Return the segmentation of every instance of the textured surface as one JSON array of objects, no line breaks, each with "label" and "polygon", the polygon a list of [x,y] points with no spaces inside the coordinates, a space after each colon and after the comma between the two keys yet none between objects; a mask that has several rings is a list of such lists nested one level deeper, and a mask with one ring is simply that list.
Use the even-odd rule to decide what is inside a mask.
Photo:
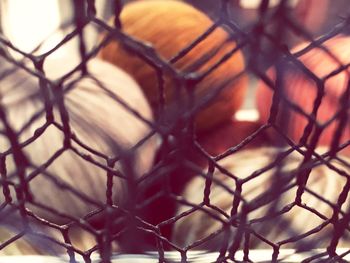
[{"label": "textured surface", "polygon": [[[157,53],[172,66],[182,74],[196,76],[202,78],[198,84],[190,81],[186,88],[182,83],[177,81],[174,75],[164,71],[164,89],[165,101],[170,113],[185,110],[189,102],[189,110],[202,102],[206,96],[214,96],[211,103],[205,105],[204,109],[198,112],[196,119],[198,131],[207,130],[224,121],[229,120],[242,104],[247,86],[247,76],[238,76],[244,71],[244,62],[241,51],[237,50],[230,58],[224,60],[217,67],[216,64],[235,49],[236,45],[222,27],[218,26],[211,34],[195,45],[187,54],[176,60],[171,61],[182,49],[186,48],[214,24],[207,16],[189,5],[176,1],[153,1],[141,1],[126,5],[122,12],[120,17],[123,28],[123,32],[137,39],[151,44]],[[159,105],[160,95],[156,70],[138,56],[124,49],[118,42],[114,40],[101,50],[100,55],[103,59],[111,62],[119,66],[136,78],[157,114]],[[194,100],[186,94],[185,89],[193,90],[196,95]],[[183,102],[177,102],[177,94],[181,94]]]}]

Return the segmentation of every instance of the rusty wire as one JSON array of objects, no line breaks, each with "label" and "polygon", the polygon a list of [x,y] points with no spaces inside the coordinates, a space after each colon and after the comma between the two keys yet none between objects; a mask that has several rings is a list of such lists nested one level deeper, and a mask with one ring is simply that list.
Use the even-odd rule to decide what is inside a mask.
[{"label": "rusty wire", "polygon": [[[0,58],[11,66],[5,71],[0,72],[0,83],[17,70],[24,70],[38,80],[42,96],[43,109],[31,117],[23,130],[41,115],[45,115],[46,122],[36,129],[32,137],[23,142],[19,141],[20,130],[15,130],[7,121],[6,108],[0,104],[1,133],[10,143],[10,149],[1,149],[0,162],[2,192],[5,201],[0,206],[0,227],[11,227],[18,230],[16,234],[0,244],[1,250],[25,236],[63,248],[69,256],[70,262],[75,262],[77,255],[81,255],[86,262],[92,262],[91,255],[98,250],[103,262],[110,262],[113,252],[112,243],[118,244],[121,254],[156,250],[160,262],[165,262],[165,250],[177,250],[183,263],[187,261],[188,252],[204,245],[222,233],[224,237],[215,249],[218,254],[217,262],[226,262],[234,259],[238,250],[244,250],[244,260],[248,260],[252,251],[249,240],[254,237],[271,247],[271,261],[277,261],[281,248],[288,243],[299,243],[296,247],[299,251],[318,248],[316,243],[304,238],[314,233],[318,242],[323,236],[316,234],[329,224],[334,228],[327,249],[308,258],[304,262],[314,262],[326,255],[329,261],[339,260],[347,254],[337,255],[336,250],[340,238],[350,233],[350,216],[349,207],[344,207],[350,188],[349,162],[337,156],[337,151],[350,146],[350,140],[339,146],[339,138],[349,120],[349,104],[350,84],[342,96],[342,110],[333,118],[339,120],[339,126],[334,136],[329,152],[319,154],[315,152],[320,134],[311,132],[322,97],[325,79],[320,79],[300,62],[299,57],[317,47],[323,48],[322,43],[349,30],[350,17],[345,18],[331,30],[320,37],[316,38],[288,16],[284,0],[272,13],[266,12],[268,1],[261,0],[260,18],[247,28],[241,28],[229,13],[229,0],[216,1],[218,11],[214,25],[187,47],[167,61],[153,47],[133,38],[122,31],[123,24],[118,17],[123,7],[119,0],[114,3],[116,17],[112,26],[96,16],[95,0],[74,1],[75,18],[74,22],[76,28],[51,50],[39,56],[19,50],[1,34],[0,39]],[[116,98],[116,103],[122,104],[130,112],[147,124],[153,131],[144,141],[156,133],[163,139],[156,162],[151,170],[138,179],[120,172],[114,168],[118,158],[106,155],[91,148],[71,131],[69,114],[65,108],[65,93],[71,87],[64,82],[77,71],[83,76],[89,74],[86,65],[89,60],[96,56],[100,49],[113,39],[120,41],[127,49],[140,57],[157,72],[160,95],[160,112],[164,111],[164,73],[169,74],[180,83],[190,83],[195,86],[238,50],[243,50],[248,55],[245,71],[237,74],[236,79],[242,74],[249,74],[265,82],[275,92],[269,120],[239,143],[216,155],[212,155],[206,151],[198,140],[193,128],[193,115],[215,97],[220,88],[211,94],[183,116],[180,126],[144,120],[133,107]],[[93,205],[97,208],[81,218],[62,215],[70,221],[62,226],[39,217],[25,206],[29,203],[58,215],[54,207],[49,207],[35,201],[35,192],[30,191],[30,181],[40,174],[45,174],[58,188],[66,189],[76,195],[83,201]],[[66,151],[73,151],[77,156],[105,171],[107,177],[106,194],[106,204],[92,199],[56,178],[45,169]],[[181,74],[172,65],[220,26],[224,26],[237,43],[237,47],[226,55],[215,65],[200,74]],[[219,161],[240,152],[258,138],[264,137],[267,130],[272,130],[281,138],[277,143],[286,147],[267,166],[254,172],[250,177],[243,180],[220,165]],[[322,224],[306,233],[293,233],[287,222],[285,231],[291,231],[293,237],[278,242],[268,240],[250,226],[271,220],[288,212],[297,207],[306,210],[323,220]],[[286,63],[291,63],[318,84],[318,95],[314,103],[312,116],[305,112],[280,92],[279,80],[283,78]],[[222,228],[204,238],[183,248],[171,240],[171,231],[175,223],[199,210],[211,218],[221,222]],[[245,184],[273,168],[282,167],[285,160],[292,152],[297,152],[303,156],[299,169],[290,175],[287,182],[277,178],[270,184],[275,185],[250,203],[242,194]],[[80,64],[57,81],[53,81],[46,77],[43,65],[47,58],[75,36],[79,37]],[[310,172],[322,164],[347,180],[343,189],[339,189],[337,202],[333,203],[307,187]],[[38,166],[29,161],[23,149],[32,143],[52,125],[61,131],[64,137],[62,145],[52,157]],[[298,143],[293,142],[275,121],[279,104],[283,104],[302,115],[308,120],[308,125]],[[295,199],[280,209],[272,206],[267,216],[250,220],[247,215],[265,204],[278,200],[290,188],[297,188]],[[184,186],[195,173],[205,179],[205,187],[197,190],[203,192],[203,202],[192,203],[180,194]],[[74,226],[83,229],[95,237],[97,245],[84,252],[76,248],[69,235],[69,229]],[[127,181],[128,189],[131,193],[128,204],[120,207],[112,202],[113,175]],[[232,196],[230,214],[211,203],[211,185],[220,186]],[[108,35],[91,51],[87,51],[82,28],[92,24]],[[287,28],[311,43],[303,49],[293,54],[282,37]],[[331,207],[334,216],[328,217],[302,201],[301,196],[307,192]],[[55,229],[61,233],[64,242],[38,231],[39,227]],[[215,171],[223,174],[235,182],[235,188],[230,188],[214,176]],[[277,81],[272,80],[265,71],[270,64],[277,67]],[[12,155],[17,169],[11,174],[7,173],[6,160]],[[267,23],[279,23],[280,27],[272,32],[264,29]],[[62,122],[57,122],[53,115],[53,105],[57,106]],[[11,57],[8,51],[20,53],[25,59],[20,61]],[[185,212],[175,214],[176,205],[183,205],[188,208]],[[193,156],[205,163],[207,168],[204,172]],[[331,160],[339,161],[343,168],[332,165]],[[338,71],[346,70],[350,66],[341,64]],[[74,146],[78,144],[89,153],[84,153]],[[230,238],[230,228],[236,229],[234,237]],[[89,220],[97,216],[103,218],[97,222]],[[12,196],[10,189],[15,190],[16,200]],[[105,163],[97,162],[96,157],[103,159]],[[178,170],[182,171],[183,177],[178,178]],[[34,69],[28,66],[28,61],[34,65]]]}]

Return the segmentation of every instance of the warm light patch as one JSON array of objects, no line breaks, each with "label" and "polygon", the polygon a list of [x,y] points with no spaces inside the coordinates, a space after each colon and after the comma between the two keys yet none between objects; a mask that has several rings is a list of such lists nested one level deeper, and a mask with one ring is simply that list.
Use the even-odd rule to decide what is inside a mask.
[{"label": "warm light patch", "polygon": [[259,115],[257,110],[255,109],[243,109],[245,110],[240,110],[235,114],[234,119],[238,121],[257,121],[259,119]]},{"label": "warm light patch", "polygon": [[2,17],[2,22],[4,33],[14,45],[23,51],[30,52],[47,37],[59,27],[60,23],[58,0],[33,0],[29,1],[17,0],[9,0],[4,2],[4,9],[5,11]]},{"label": "warm light patch", "polygon": [[[240,0],[240,5],[242,8],[253,9],[257,9],[262,1],[263,0]],[[269,3],[269,7],[271,8],[277,6],[280,2],[280,0],[270,0]],[[299,0],[289,0],[288,3],[288,5],[292,7],[296,6],[296,5]]]}]

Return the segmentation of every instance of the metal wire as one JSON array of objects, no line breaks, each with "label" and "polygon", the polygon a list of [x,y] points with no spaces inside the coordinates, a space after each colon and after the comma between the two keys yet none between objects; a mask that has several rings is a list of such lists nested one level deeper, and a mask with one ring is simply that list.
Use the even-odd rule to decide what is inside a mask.
[{"label": "metal wire", "polygon": [[[339,67],[323,78],[302,62],[301,57],[318,48],[338,59],[324,44],[349,30],[350,17],[345,17],[329,31],[318,37],[307,31],[289,12],[287,1],[282,0],[274,9],[268,9],[269,1],[261,0],[256,19],[248,25],[241,25],[229,11],[238,4],[227,0],[213,1],[216,9],[210,11],[214,21],[213,26],[169,59],[163,57],[154,46],[143,42],[124,32],[120,14],[125,6],[121,1],[114,1],[115,16],[112,26],[96,16],[95,0],[74,1],[74,29],[49,51],[40,55],[23,52],[10,42],[2,33],[0,37],[0,86],[8,86],[9,77],[16,80],[11,87],[18,94],[24,94],[17,104],[18,110],[29,100],[37,101],[38,109],[30,113],[22,127],[14,127],[10,120],[11,104],[0,103],[1,135],[5,144],[1,145],[0,164],[2,195],[0,211],[1,249],[5,254],[12,250],[59,256],[67,253],[70,262],[76,262],[79,255],[86,262],[92,262],[95,253],[99,254],[101,262],[111,262],[114,253],[145,253],[150,250],[157,251],[158,262],[172,262],[166,251],[177,251],[181,262],[191,262],[188,255],[197,249],[216,252],[216,262],[236,261],[238,253],[243,253],[242,259],[249,262],[255,248],[270,248],[270,261],[279,262],[283,249],[293,247],[298,253],[320,248],[317,253],[306,257],[303,262],[317,262],[321,258],[326,262],[339,261],[349,253],[337,253],[339,246],[349,246],[350,216],[348,195],[350,188],[350,159],[342,154],[350,148],[349,123],[350,84],[334,103],[340,105],[336,114],[326,123],[316,123],[325,93],[325,82],[332,76],[348,71],[350,60],[338,61]],[[186,93],[180,93],[192,103],[195,87],[240,50],[245,54],[247,64],[244,71],[237,74],[233,79],[246,75],[264,82],[273,93],[272,103],[267,121],[227,146],[223,151],[213,154],[203,144],[202,136],[195,131],[194,116],[214,100],[232,79],[198,101],[196,105],[186,107],[169,122],[165,95],[166,75],[185,87]],[[160,117],[152,122],[136,109],[138,105],[130,105],[107,88],[90,71],[88,64],[110,41],[117,41],[155,70],[159,89],[159,107],[155,110]],[[150,130],[129,150],[99,129],[98,123],[85,123],[71,112],[68,104],[70,91],[84,78],[90,78],[117,105],[125,110]],[[185,73],[178,70],[174,65],[219,28],[223,26],[237,46],[204,71],[197,73],[197,69],[215,55],[215,51],[194,61]],[[49,168],[68,152],[74,157],[67,163],[82,162],[81,168],[86,172],[92,167],[104,174],[103,198],[94,198],[79,187],[83,179],[67,182],[61,179],[59,174],[52,174]],[[38,198],[32,186],[37,178],[45,178],[41,187],[51,187],[73,196],[91,209],[82,216],[75,216]],[[55,80],[49,77],[44,67],[46,60],[76,36],[79,40],[79,64]],[[306,111],[285,92],[286,80],[291,66],[316,85],[311,112]],[[138,149],[152,140],[155,134],[161,141],[153,167],[138,177],[135,169]],[[55,129],[60,135],[61,141],[44,145],[48,149],[58,144],[40,164],[32,161],[27,149],[38,141],[49,129]],[[73,131],[72,124],[92,132],[97,127],[91,140],[98,138],[115,150],[117,155],[99,149]],[[292,128],[287,126],[291,111],[303,117],[307,123],[300,139],[294,141],[288,132]],[[98,27],[104,36],[91,50],[86,47],[83,29],[88,26]],[[334,122],[338,122],[327,150],[319,151],[319,142],[323,130]],[[291,33],[310,43],[296,52],[290,48]],[[35,82],[37,92],[30,93],[25,81],[17,79],[23,72]],[[301,226],[313,220],[319,220],[306,232]],[[257,149],[255,157],[246,153],[247,146]],[[63,222],[55,222],[45,213],[64,218]],[[265,70],[271,66],[275,66],[275,79]],[[87,100],[79,103],[87,108],[96,107]],[[114,194],[123,194],[123,201],[114,202]],[[9,88],[1,89],[1,98],[8,96]],[[24,140],[21,135],[32,127],[30,136]],[[12,53],[22,54],[23,60],[13,58]],[[241,171],[249,170],[248,174],[242,178]],[[13,159],[14,166],[7,164]],[[116,191],[119,182],[122,188]],[[35,211],[46,211],[39,215]],[[38,119],[45,120],[38,125]],[[60,204],[69,207],[70,203]],[[321,168],[326,170],[317,174]]]}]

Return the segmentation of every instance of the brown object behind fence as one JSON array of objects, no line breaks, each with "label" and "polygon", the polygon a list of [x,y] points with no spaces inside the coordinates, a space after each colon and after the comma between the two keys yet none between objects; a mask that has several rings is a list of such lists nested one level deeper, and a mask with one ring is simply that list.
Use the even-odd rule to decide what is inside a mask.
[{"label": "brown object behind fence", "polygon": [[[151,44],[159,56],[168,61],[167,68],[161,71],[153,67],[146,61],[124,47],[117,41],[112,41],[101,50],[100,57],[115,64],[125,70],[138,81],[159,119],[159,107],[164,107],[165,111],[161,110],[164,117],[169,116],[171,122],[177,114],[183,114],[199,107],[196,112],[196,123],[198,132],[210,129],[223,122],[230,119],[242,104],[247,86],[247,78],[244,73],[244,61],[240,49],[223,28],[215,25],[205,14],[185,3],[171,0],[167,1],[150,0],[152,1],[140,1],[126,5],[121,13],[120,19],[124,33],[134,38]],[[172,71],[177,71],[187,79],[179,80]],[[198,37],[205,34],[207,36],[189,48]],[[189,49],[181,57],[177,55],[183,49]],[[163,81],[162,89],[157,85]],[[205,100],[209,101],[201,106]]]},{"label": "brown object behind fence", "polygon": [[[300,59],[301,55],[349,31],[350,19],[347,15],[325,35],[313,38],[294,18],[287,16],[288,9],[285,0],[280,1],[276,7],[267,11],[268,1],[262,0],[257,11],[258,16],[248,29],[240,27],[237,18],[229,15],[229,0],[212,1],[218,7],[213,21],[195,9],[181,2],[169,1],[141,1],[123,6],[120,1],[113,1],[114,27],[96,16],[95,0],[74,0],[74,29],[55,47],[43,55],[28,54],[21,51],[0,34],[0,57],[8,62],[13,69],[24,69],[35,82],[35,89],[40,90],[43,113],[39,119],[28,118],[28,128],[40,120],[50,126],[27,133],[34,139],[26,145],[20,144],[23,133],[12,127],[11,105],[7,104],[5,96],[1,93],[0,118],[0,134],[11,147],[1,144],[0,167],[2,197],[0,207],[0,251],[6,252],[23,244],[24,251],[52,255],[64,253],[72,263],[80,256],[87,263],[92,263],[96,254],[101,262],[111,262],[115,251],[124,254],[137,252],[144,255],[153,249],[159,262],[180,261],[169,256],[176,254],[182,263],[188,262],[198,248],[207,248],[215,251],[216,262],[257,259],[251,256],[256,247],[267,246],[268,261],[277,262],[284,256],[283,247],[314,251],[303,258],[304,262],[341,261],[350,251],[338,249],[343,245],[347,246],[350,227],[349,198],[350,182],[349,159],[340,153],[338,147],[341,132],[346,135],[346,125],[349,118],[349,85],[341,91],[340,100],[336,99],[340,113],[338,126],[332,134],[333,141],[329,152],[318,154],[317,137],[311,128],[316,127],[313,116],[317,116],[324,95],[321,86],[315,87],[319,96],[312,104],[313,112],[303,114],[308,121],[304,131],[305,139],[300,141],[292,140],[277,122],[276,115],[288,120],[288,115],[301,110],[295,105],[289,104],[290,113],[286,114],[277,106],[290,100],[289,96],[280,92],[283,87],[281,80],[286,63],[291,63],[308,77],[317,82],[322,81],[312,71],[306,70]],[[94,71],[95,57],[116,42],[122,46],[129,60],[137,59],[141,65],[147,64],[151,73],[151,90],[160,91],[171,81],[176,80],[175,93],[181,89],[174,101],[167,105],[168,93],[153,96],[157,121],[152,121],[149,107],[146,115],[138,107],[145,104],[136,98],[127,105],[101,91],[80,95],[73,102],[72,97],[79,86],[66,86],[69,76],[83,82]],[[137,5],[146,6],[152,4],[154,9],[164,7],[164,18],[158,22],[151,16],[150,25],[155,26],[169,22],[157,38],[165,46],[174,41],[184,42],[181,32],[173,33],[171,27],[181,23],[181,15],[174,6],[186,7],[194,21],[185,43],[168,54],[162,53],[161,48],[134,37],[123,17],[129,9]],[[247,134],[234,134],[239,125],[235,121],[226,138],[224,120],[229,121],[242,100],[247,75],[265,82],[273,91],[272,104],[263,101],[269,109],[267,119],[261,124],[243,129]],[[64,80],[47,80],[49,69],[46,64],[57,49],[61,50],[73,37],[77,42],[76,49],[81,61]],[[38,218],[28,208],[34,206],[32,196],[39,196],[44,193],[81,192],[88,192],[90,198],[81,198],[81,206],[75,209],[65,193],[56,199],[41,199],[52,203],[42,211],[61,210],[76,215],[59,225],[54,217]],[[26,102],[35,99],[24,92],[14,93],[18,90],[29,91],[17,72],[1,72],[0,77],[0,91],[3,87],[9,74],[14,74],[15,84],[11,90],[16,96],[23,96],[23,100],[16,105],[19,111],[25,112]],[[26,156],[26,150],[44,140],[49,128],[58,128],[60,140],[45,140],[45,146],[31,154],[36,161],[35,168]],[[295,54],[290,50],[288,36],[290,32],[311,44]],[[63,152],[72,154],[62,165],[56,155],[48,165],[45,150],[54,151],[53,144],[61,147]],[[151,165],[154,149],[143,153],[136,151],[148,142],[154,144],[153,135],[159,136],[160,147],[155,162]],[[86,26],[98,29],[104,38],[86,46]],[[121,150],[115,132],[130,141],[131,150],[123,151],[119,166],[113,167]],[[67,169],[51,177],[54,183],[35,185],[36,178],[49,178],[45,171],[55,167]],[[112,85],[121,96],[131,96],[127,85],[115,86],[123,77],[113,72]],[[112,121],[121,106],[128,112],[127,122],[133,120],[142,126],[124,124],[121,120]],[[209,107],[213,87],[228,92],[229,96],[218,96],[215,107]],[[210,113],[196,124],[205,131],[194,130],[194,116],[199,116],[207,105]],[[80,177],[68,185],[56,183],[67,174]],[[276,69],[276,82],[264,68],[272,63]],[[141,21],[149,15],[141,12],[131,19],[132,24]],[[201,88],[209,92],[208,97],[199,95],[193,100],[194,87],[200,93]],[[83,141],[97,149],[91,149],[78,142],[75,136],[88,138]],[[195,239],[211,234],[215,239],[207,239],[191,244]],[[22,55],[26,63],[12,57],[8,51]],[[5,166],[11,154],[14,158],[15,167]],[[59,60],[54,66],[65,70],[68,65]],[[132,139],[134,133],[141,132],[145,140]],[[349,149],[350,141],[346,136],[341,147]],[[201,251],[197,259],[209,261]],[[221,139],[225,146],[214,143],[215,138]],[[147,165],[143,169],[139,164],[143,157]],[[80,122],[90,129],[78,129]],[[142,34],[153,28],[149,26],[142,29]],[[113,195],[118,195],[124,200],[113,200]],[[117,193],[119,181],[125,183]],[[63,92],[62,88],[72,88],[71,92]],[[266,139],[266,133],[272,134],[271,140]],[[94,181],[102,178],[94,175],[101,175],[106,181]],[[209,41],[212,37],[217,38],[220,42]],[[56,123],[52,121],[52,106]],[[223,226],[221,234],[214,232]],[[98,110],[99,106],[105,110],[101,114]],[[175,212],[175,207],[181,207],[181,211]],[[86,187],[100,184],[98,188]],[[39,174],[32,179],[33,172]]]}]

